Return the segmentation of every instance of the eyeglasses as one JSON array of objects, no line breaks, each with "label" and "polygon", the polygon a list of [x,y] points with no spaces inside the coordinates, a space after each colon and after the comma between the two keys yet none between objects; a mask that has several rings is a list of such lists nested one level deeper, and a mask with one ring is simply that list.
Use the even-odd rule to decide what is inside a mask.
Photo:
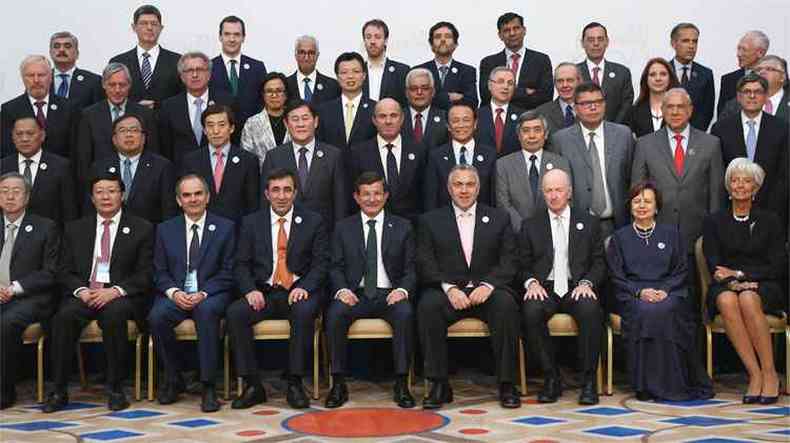
[{"label": "eyeglasses", "polygon": [[489,80],[489,82],[499,86],[507,85],[508,86],[514,86],[515,84],[516,83],[512,80],[508,80],[501,79],[497,80]]},{"label": "eyeglasses", "polygon": [[124,135],[130,134],[131,135],[135,135],[140,134],[143,132],[142,128],[136,127],[124,127],[116,129],[115,133],[117,134]]},{"label": "eyeglasses", "polygon": [[738,92],[738,93],[744,96],[750,97],[754,97],[761,96],[766,94],[766,91],[765,91],[761,89],[744,89],[739,91]]},{"label": "eyeglasses", "polygon": [[10,196],[17,197],[25,193],[25,190],[21,188],[0,188],[0,195],[5,196]]},{"label": "eyeglasses", "polygon": [[296,55],[300,57],[307,57],[311,58],[317,56],[317,51],[312,51],[300,50],[296,52]]},{"label": "eyeglasses", "polygon": [[782,74],[785,72],[783,70],[778,68],[767,66],[762,66],[764,67],[759,67],[755,68],[755,72],[760,73],[764,71],[773,72],[774,72]]},{"label": "eyeglasses", "polygon": [[206,73],[209,70],[206,68],[190,68],[188,69],[183,69],[182,73],[190,75]]},{"label": "eyeglasses", "polygon": [[427,92],[431,91],[433,88],[429,85],[423,85],[419,86],[409,86],[408,89],[411,92],[419,92],[417,91]]},{"label": "eyeglasses", "polygon": [[576,102],[576,105],[579,107],[586,108],[590,108],[594,106],[599,106],[603,104],[605,99],[601,98],[603,99],[592,100],[588,101]]}]

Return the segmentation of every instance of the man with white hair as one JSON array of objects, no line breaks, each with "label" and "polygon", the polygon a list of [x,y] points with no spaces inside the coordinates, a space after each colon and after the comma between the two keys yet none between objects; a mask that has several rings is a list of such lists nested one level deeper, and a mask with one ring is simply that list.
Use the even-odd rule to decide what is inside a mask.
[{"label": "man with white hair", "polygon": [[737,56],[739,69],[726,74],[721,77],[719,99],[717,107],[717,116],[722,113],[727,102],[736,97],[736,82],[747,73],[752,71],[754,67],[760,58],[766,55],[769,48],[770,42],[768,37],[764,32],[757,30],[753,30],[745,33],[737,45]]},{"label": "man with white hair", "polygon": [[429,69],[421,67],[411,69],[406,77],[406,95],[408,102],[408,106],[404,107],[404,121],[401,134],[404,138],[424,145],[429,150],[448,142],[447,117],[446,111],[438,106],[433,105],[436,91],[436,80]]},{"label": "man with white hair", "polygon": [[316,105],[326,101],[338,98],[341,92],[338,82],[333,78],[323,75],[315,68],[320,54],[318,40],[312,35],[302,35],[295,40],[294,54],[297,65],[297,70],[287,78],[287,86],[292,96],[298,91],[299,97],[306,102]]},{"label": "man with white hair", "polygon": [[51,91],[61,97],[68,98],[74,108],[80,110],[100,101],[104,98],[104,94],[101,83],[101,77],[93,72],[78,68],[76,64],[79,56],[79,41],[77,37],[68,31],[61,31],[53,34],[50,38],[49,51],[54,67]]}]

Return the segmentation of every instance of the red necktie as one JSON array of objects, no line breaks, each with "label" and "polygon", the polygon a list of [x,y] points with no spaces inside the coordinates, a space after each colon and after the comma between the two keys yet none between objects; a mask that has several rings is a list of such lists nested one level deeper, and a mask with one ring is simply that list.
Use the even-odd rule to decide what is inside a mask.
[{"label": "red necktie", "polygon": [[423,137],[423,133],[422,116],[420,112],[415,115],[414,127],[413,131],[415,143],[420,143]]},{"label": "red necktie", "polygon": [[595,85],[600,86],[600,81],[598,73],[599,73],[600,69],[599,67],[594,67],[593,70],[593,76],[592,81]]},{"label": "red necktie", "polygon": [[502,150],[502,145],[504,129],[503,109],[501,108],[496,109],[495,126],[495,141],[497,153],[500,153]]},{"label": "red necktie", "polygon": [[46,129],[46,118],[43,111],[43,107],[46,105],[46,101],[36,101],[35,104],[36,108],[37,108],[35,117],[39,125],[42,129]]},{"label": "red necktie", "polygon": [[519,65],[520,55],[521,54],[515,53],[511,55],[511,64],[510,68],[514,75],[514,78],[518,76],[519,69]]},{"label": "red necktie", "polygon": [[104,286],[102,282],[96,281],[96,276],[99,263],[105,264],[109,264],[110,260],[110,225],[113,220],[105,220],[102,222],[103,226],[103,230],[100,243],[100,255],[96,260],[90,280],[89,287],[91,289],[100,289]]},{"label": "red necktie", "polygon": [[222,148],[218,148],[214,153],[216,160],[215,167],[213,173],[215,188],[216,193],[219,193],[222,183],[224,171],[224,162]]},{"label": "red necktie", "polygon": [[764,111],[769,114],[773,115],[773,104],[770,99],[768,99],[765,104],[764,107]]},{"label": "red necktie", "polygon": [[678,176],[682,176],[684,167],[684,156],[685,158],[683,147],[681,142],[683,138],[683,136],[679,134],[674,135],[676,143],[674,154],[674,163],[676,171]]}]

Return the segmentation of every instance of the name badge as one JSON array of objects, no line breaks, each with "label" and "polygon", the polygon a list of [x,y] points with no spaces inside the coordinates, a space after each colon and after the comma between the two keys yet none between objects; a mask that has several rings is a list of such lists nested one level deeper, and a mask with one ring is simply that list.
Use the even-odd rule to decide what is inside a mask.
[{"label": "name badge", "polygon": [[193,293],[198,292],[198,288],[197,275],[196,270],[187,273],[184,285],[184,291],[189,294]]},{"label": "name badge", "polygon": [[103,262],[97,261],[96,266],[95,281],[102,283],[111,283],[110,276],[110,264],[107,262]]}]

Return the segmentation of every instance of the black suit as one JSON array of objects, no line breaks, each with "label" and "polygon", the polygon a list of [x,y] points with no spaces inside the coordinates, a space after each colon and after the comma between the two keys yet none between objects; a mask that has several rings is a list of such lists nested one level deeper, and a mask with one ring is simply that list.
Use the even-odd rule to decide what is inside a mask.
[{"label": "black suit", "polygon": [[[240,58],[240,65],[236,66],[238,77],[238,91],[233,103],[238,110],[236,117],[236,126],[240,132],[248,118],[258,113],[263,109],[262,94],[263,81],[267,73],[266,67],[263,62],[242,54]],[[233,96],[228,73],[223,57],[219,55],[212,59],[211,88],[228,96]]]},{"label": "black suit", "polygon": [[[425,375],[432,380],[442,380],[447,378],[447,351],[446,336],[448,327],[462,318],[473,317],[483,320],[489,325],[498,383],[516,383],[516,357],[519,333],[518,307],[511,291],[508,287],[515,275],[517,261],[515,240],[508,213],[478,203],[475,210],[474,242],[471,258],[471,266],[467,264],[463,252],[453,206],[444,207],[422,215],[418,225],[417,248],[417,266],[421,291],[418,309],[418,320],[420,340],[425,358]],[[441,287],[442,282],[454,285],[468,295],[472,288],[485,284],[493,286],[493,291],[484,303],[464,310],[455,310]]]},{"label": "black suit", "polygon": [[[315,84],[310,84],[312,94],[312,98],[310,102],[314,105],[318,105],[327,101],[333,100],[340,97],[341,91],[339,84],[335,79],[316,71],[316,80]],[[297,97],[304,98],[300,93],[299,85],[297,83],[297,73],[295,72],[287,78],[287,87],[291,97]]]},{"label": "black suit", "polygon": [[[410,69],[408,65],[386,58],[381,80],[381,84],[379,94],[379,100],[386,98],[393,98],[402,106],[407,106],[407,101],[405,91],[405,79]],[[363,86],[363,95],[370,98],[369,87],[369,74],[366,62],[365,67],[366,75]]]},{"label": "black suit", "polygon": [[532,351],[539,354],[544,377],[557,378],[559,374],[555,359],[555,352],[547,324],[554,314],[561,312],[570,314],[579,326],[579,353],[585,383],[593,381],[601,345],[603,314],[599,300],[580,297],[574,301],[572,297],[572,290],[583,280],[592,284],[597,296],[602,295],[599,289],[606,279],[606,267],[599,219],[578,210],[570,210],[570,220],[564,220],[569,235],[566,240],[569,272],[568,292],[561,297],[554,292],[554,280],[547,280],[554,268],[554,244],[552,226],[553,222],[544,209],[523,222],[519,236],[520,262],[519,293],[523,295],[526,290],[523,285],[530,279],[536,279],[546,290],[549,297],[543,300],[532,299],[524,300],[522,316],[525,335]]},{"label": "black suit", "polygon": [[[179,211],[175,196],[175,171],[171,162],[159,155],[144,151],[138,160],[137,168],[132,179],[131,189],[127,189],[127,197],[123,207],[131,214],[142,218],[153,224],[157,224],[175,216]],[[123,174],[119,154],[96,161],[91,168],[93,174],[104,172]],[[95,210],[87,194],[83,206],[83,214],[94,214]]]},{"label": "black suit", "polygon": [[[504,120],[504,129],[501,144],[501,150],[497,151],[497,156],[501,157],[510,153],[519,151],[521,147],[517,132],[517,120],[523,110],[515,106],[511,103],[507,108],[507,112],[501,113]],[[480,144],[496,147],[494,112],[492,109],[493,103],[478,108],[477,115],[477,121],[478,125],[475,140]]]},{"label": "black suit", "polygon": [[109,62],[118,62],[126,65],[131,74],[132,82],[129,99],[138,102],[142,100],[154,100],[156,109],[160,106],[162,101],[179,93],[184,89],[177,71],[177,64],[181,55],[163,48],[159,45],[159,55],[150,80],[150,86],[146,88],[142,76],[140,62],[137,55],[137,47],[111,58]]},{"label": "black suit", "polygon": [[142,218],[122,213],[111,250],[110,273],[110,286],[118,286],[125,291],[126,295],[113,300],[98,310],[91,308],[79,298],[74,296],[74,291],[89,285],[95,258],[100,254],[94,249],[97,233],[97,216],[88,216],[67,224],[63,236],[58,281],[63,290],[60,306],[52,321],[52,361],[56,391],[65,391],[71,369],[74,350],[83,328],[92,320],[97,320],[102,330],[107,366],[107,383],[109,388],[117,388],[126,375],[128,338],[127,320],[134,320],[141,329],[144,325],[144,320],[150,305],[150,291],[153,275],[152,259],[154,234],[153,226]]},{"label": "black suit", "polygon": [[[525,56],[519,61],[519,74],[514,96],[511,100],[511,104],[524,110],[531,110],[546,102],[551,101],[553,97],[553,73],[550,59],[546,54],[525,48]],[[479,86],[481,103],[490,103],[491,96],[488,86],[488,79],[491,72],[497,66],[510,66],[510,61],[506,59],[505,50],[483,58],[480,63],[480,79]],[[532,95],[527,94],[526,88],[536,89]]]},{"label": "black suit", "polygon": [[[78,111],[73,108],[70,102],[51,93],[47,99],[46,124],[46,137],[43,144],[43,150],[68,158],[71,154],[74,134],[78,120]],[[0,125],[3,139],[0,143],[0,159],[16,152],[16,148],[12,138],[13,125],[17,119],[24,117],[35,118],[36,110],[30,101],[30,97],[26,92],[9,101],[4,103],[0,106]]]},{"label": "black suit", "polygon": [[[309,373],[310,362],[309,353],[313,339],[315,318],[320,314],[325,298],[325,283],[329,260],[329,239],[320,216],[316,213],[299,207],[293,208],[287,244],[287,266],[289,271],[299,278],[294,281],[291,289],[302,288],[308,292],[308,298],[291,305],[287,303],[289,291],[278,286],[273,287],[267,283],[274,272],[276,264],[272,262],[272,248],[277,246],[277,238],[272,238],[271,227],[273,222],[270,207],[266,207],[244,218],[239,239],[234,271],[241,298],[230,305],[227,311],[227,326],[234,353],[237,373],[243,377],[258,373],[252,327],[258,322],[268,319],[288,319],[291,325],[289,349],[289,374],[301,377]],[[254,290],[262,291],[267,302],[261,311],[254,311],[244,296]]]},{"label": "black suit", "polygon": [[[637,104],[630,109],[627,117],[624,123],[630,127],[636,138],[638,138],[655,132],[653,125],[652,111],[648,100]],[[662,121],[661,128],[666,124]]]},{"label": "black suit", "polygon": [[[715,94],[714,79],[712,70],[695,62],[692,62],[691,73],[685,88],[691,97],[693,106],[693,113],[690,122],[692,126],[703,131],[707,131],[713,116],[715,100]],[[675,58],[671,58],[670,63],[677,73]]]},{"label": "black suit", "polygon": [[[10,395],[17,380],[18,357],[22,350],[22,335],[27,326],[36,322],[47,320],[56,307],[52,296],[56,286],[56,276],[60,244],[60,233],[56,224],[51,220],[26,212],[17,231],[9,269],[11,282],[18,282],[24,292],[15,296],[0,309],[0,326],[2,341],[0,348],[0,373],[2,389],[2,395]],[[6,229],[4,216],[0,214],[3,227],[0,237],[0,252],[5,244]]]},{"label": "black suit", "polygon": [[[605,60],[603,72],[599,72],[599,80],[605,99],[606,107],[605,120],[617,123],[625,124],[627,114],[632,106],[634,99],[634,93],[630,70],[624,65]],[[583,81],[591,81],[590,72],[587,65],[586,59],[576,65]]]},{"label": "black suit", "polygon": [[200,175],[208,182],[211,193],[208,210],[215,214],[229,219],[237,223],[245,216],[258,210],[260,203],[260,176],[258,159],[255,155],[248,152],[235,145],[231,145],[228,155],[224,160],[224,170],[222,184],[218,193],[216,189],[210,155],[210,151],[214,147],[207,146],[184,155],[180,168],[180,176],[192,173]]},{"label": "black suit", "polygon": [[[38,169],[34,179],[33,188],[27,208],[28,212],[54,221],[60,226],[77,218],[78,214],[77,194],[75,190],[74,176],[69,160],[52,153],[42,152]],[[20,172],[19,165],[19,154],[15,154],[2,159],[0,172],[4,174],[8,172]]]},{"label": "black suit", "polygon": [[745,69],[741,68],[723,75],[720,81],[720,90],[717,108],[717,116],[721,116],[725,106],[730,100],[735,99],[737,93],[736,88],[737,81],[741,78],[745,76]]},{"label": "black suit", "polygon": [[[447,124],[447,118],[446,111],[435,106],[431,106],[428,111],[427,115],[420,113],[423,127],[423,134],[421,144],[429,151],[448,142],[449,138]],[[408,106],[403,109],[404,121],[401,130],[402,139],[414,142],[414,120],[415,116],[412,112],[412,108]]]},{"label": "black suit", "polygon": [[318,107],[319,125],[316,135],[317,139],[338,148],[347,156],[350,152],[350,147],[354,145],[371,139],[376,136],[377,131],[372,122],[373,113],[376,102],[364,96],[360,100],[349,139],[346,138],[344,121],[345,111],[340,97],[323,103]]},{"label": "black suit", "polygon": [[[428,211],[450,204],[451,200],[447,188],[447,183],[450,171],[457,163],[451,142],[429,152],[427,164],[425,170],[425,178],[423,186],[425,202],[424,209]],[[480,181],[480,189],[478,200],[482,204],[494,205],[496,188],[495,184],[496,174],[496,163],[497,157],[494,148],[485,145],[477,144],[474,149],[474,155],[472,159],[467,152],[467,162],[477,168]]]},{"label": "black suit", "polygon": [[435,95],[432,101],[432,105],[447,111],[452,103],[449,98],[449,92],[464,94],[460,102],[468,104],[474,108],[478,108],[477,84],[477,72],[475,67],[457,61],[453,59],[445,78],[444,84],[442,84],[439,70],[438,70],[435,58],[418,66],[418,67],[428,69],[433,74]]},{"label": "black suit", "polygon": [[[92,72],[82,69],[76,68],[69,79],[69,85],[67,97],[73,108],[78,112],[87,107],[104,99],[105,93],[102,84],[102,77]],[[53,70],[53,80],[50,89],[50,94],[53,95],[56,93],[55,87],[56,79],[59,74],[58,70]]]},{"label": "black suit", "polygon": [[565,125],[565,117],[559,97],[554,100],[543,104],[534,110],[543,116],[548,120],[549,124],[548,132],[549,136],[559,130],[572,125],[572,124],[576,122],[575,116],[571,125]]}]

